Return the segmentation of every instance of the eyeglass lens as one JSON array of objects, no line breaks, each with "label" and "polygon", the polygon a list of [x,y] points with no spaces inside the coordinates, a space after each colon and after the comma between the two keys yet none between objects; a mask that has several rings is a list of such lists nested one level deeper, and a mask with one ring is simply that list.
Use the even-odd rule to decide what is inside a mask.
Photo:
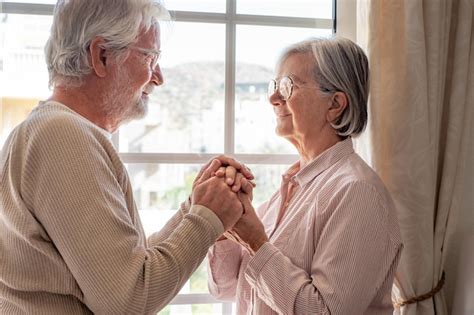
[{"label": "eyeglass lens", "polygon": [[288,77],[283,77],[278,83],[276,80],[272,80],[269,82],[268,89],[268,97],[270,97],[275,93],[277,89],[283,100],[288,100],[291,95],[292,91],[292,84],[293,86],[291,79]]}]

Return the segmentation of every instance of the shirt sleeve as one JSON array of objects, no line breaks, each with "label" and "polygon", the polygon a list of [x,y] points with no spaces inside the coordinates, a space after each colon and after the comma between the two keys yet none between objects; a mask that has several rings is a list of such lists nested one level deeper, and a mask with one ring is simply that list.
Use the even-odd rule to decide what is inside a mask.
[{"label": "shirt sleeve", "polygon": [[226,239],[216,242],[215,245],[210,248],[208,252],[208,287],[211,294],[215,297],[219,299],[234,300],[236,295],[240,267],[242,260],[242,247],[234,242]]},{"label": "shirt sleeve", "polygon": [[25,159],[23,190],[35,216],[46,232],[50,240],[74,277],[83,294],[83,303],[95,314],[154,314],[170,302],[205,257],[208,249],[215,241],[223,230],[223,226],[217,226],[206,217],[195,213],[186,213],[175,229],[159,242],[145,248],[143,240],[128,209],[124,188],[108,152],[104,147],[101,139],[75,122],[61,120],[50,122],[28,142]]},{"label": "shirt sleeve", "polygon": [[[258,296],[277,312],[287,314],[363,314],[376,294],[390,268],[394,257],[388,257],[391,251],[389,249],[390,242],[387,227],[387,212],[374,188],[362,182],[353,182],[334,192],[326,204],[318,204],[317,214],[314,220],[326,222],[325,226],[316,226],[315,230],[309,229],[315,235],[314,239],[319,239],[318,243],[314,245],[315,251],[312,262],[310,274],[292,263],[279,249],[269,243],[265,244],[250,261],[245,274],[247,281],[256,289]],[[329,216],[329,219],[320,220],[322,216]]]}]

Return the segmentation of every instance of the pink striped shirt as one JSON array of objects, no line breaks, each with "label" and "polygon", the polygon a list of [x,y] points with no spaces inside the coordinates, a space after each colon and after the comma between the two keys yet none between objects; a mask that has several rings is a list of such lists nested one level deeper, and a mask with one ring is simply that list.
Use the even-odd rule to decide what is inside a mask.
[{"label": "pink striped shirt", "polygon": [[[353,150],[352,140],[348,138],[331,147],[300,170],[298,161],[283,175],[281,189],[256,211],[263,222],[270,241],[263,245],[253,257],[241,246],[228,240],[218,242],[208,251],[209,269],[209,287],[211,294],[218,298],[236,300],[238,314],[345,314],[392,314],[391,289],[402,246],[399,228],[394,205],[389,194],[378,176]],[[291,199],[287,198],[288,186],[290,180],[294,186]]]}]

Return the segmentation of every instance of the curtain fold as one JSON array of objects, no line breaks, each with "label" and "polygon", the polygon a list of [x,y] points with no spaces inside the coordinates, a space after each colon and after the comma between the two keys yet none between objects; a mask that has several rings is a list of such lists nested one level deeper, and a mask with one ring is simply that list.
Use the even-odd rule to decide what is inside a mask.
[{"label": "curtain fold", "polygon": [[[357,41],[368,53],[371,71],[371,85],[369,109],[369,124],[365,137],[358,141],[369,148],[367,154],[363,154],[381,177],[390,191],[397,207],[404,247],[396,278],[393,295],[394,301],[401,301],[430,292],[439,282],[443,273],[449,239],[455,228],[460,201],[462,197],[468,146],[472,144],[472,136],[469,132],[472,121],[474,102],[474,47],[473,0],[358,0],[358,26]],[[447,314],[444,294],[442,289],[432,298],[396,309],[397,314]]]}]

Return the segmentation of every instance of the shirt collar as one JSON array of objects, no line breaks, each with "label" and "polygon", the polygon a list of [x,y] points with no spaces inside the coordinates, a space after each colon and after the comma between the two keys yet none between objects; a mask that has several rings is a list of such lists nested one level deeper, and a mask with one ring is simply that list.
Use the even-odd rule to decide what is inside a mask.
[{"label": "shirt collar", "polygon": [[300,161],[293,164],[283,176],[283,177],[296,182],[299,186],[303,186],[340,160],[345,157],[353,153],[354,153],[353,145],[351,137],[337,143],[323,152],[318,156],[308,163],[300,170]]}]

